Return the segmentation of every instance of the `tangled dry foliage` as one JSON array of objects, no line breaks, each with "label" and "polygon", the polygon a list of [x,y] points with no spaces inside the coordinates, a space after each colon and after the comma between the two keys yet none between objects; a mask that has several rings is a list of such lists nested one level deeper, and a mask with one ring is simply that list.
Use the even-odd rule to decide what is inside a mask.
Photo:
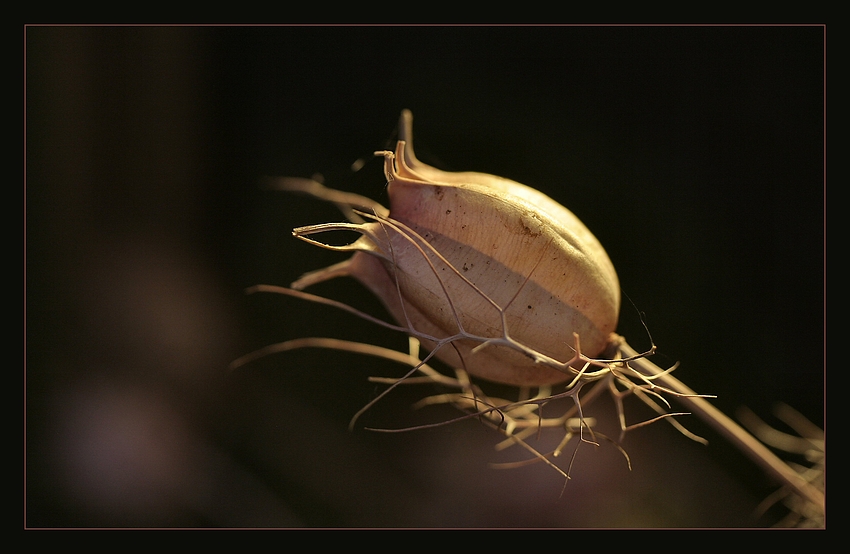
[{"label": "tangled dry foliage", "polygon": [[[414,408],[444,404],[463,412],[459,417],[430,424],[398,429],[368,429],[377,432],[392,433],[405,432],[446,425],[468,419],[475,419],[501,433],[505,438],[494,446],[498,452],[516,446],[528,453],[528,458],[515,462],[492,464],[494,468],[509,469],[542,462],[563,477],[566,487],[575,458],[581,444],[599,445],[601,439],[617,447],[631,469],[628,453],[620,445],[628,432],[665,419],[690,440],[706,443],[705,439],[689,431],[675,418],[692,412],[672,412],[664,395],[673,395],[784,485],[758,507],[762,513],[781,500],[790,512],[777,526],[821,528],[825,525],[824,432],[788,406],[779,405],[777,416],[800,435],[795,436],[773,429],[748,410],[741,410],[739,417],[759,439],[752,436],[706,401],[707,395],[698,395],[671,375],[676,366],[663,370],[647,360],[647,353],[637,354],[621,337],[614,335],[612,345],[617,356],[609,360],[588,360],[569,384],[556,386],[561,392],[553,392],[553,387],[520,388],[516,400],[488,396],[463,369],[455,368],[452,376],[442,373],[428,363],[434,353],[421,357],[419,340],[410,335],[408,353],[370,344],[325,337],[298,338],[268,346],[232,362],[234,368],[269,354],[305,348],[317,348],[343,351],[385,359],[412,368],[401,378],[371,377],[371,382],[387,385],[386,389],[353,416],[349,427],[354,427],[359,417],[398,386],[439,385],[449,392],[423,397]],[[621,433],[614,439],[594,430],[595,418],[584,415],[584,409],[606,392],[614,399]],[[624,400],[633,395],[657,413],[656,417],[636,423],[627,424]],[[529,440],[545,430],[554,430],[563,434],[556,448],[542,453]],[[810,465],[789,464],[779,459],[765,445],[803,457]],[[545,405],[566,397],[572,400],[570,407],[554,416],[544,415]],[[303,292],[271,286],[270,291],[305,297]],[[566,462],[559,463],[568,444],[578,438]]]},{"label": "tangled dry foliage", "polygon": [[[401,378],[371,377],[370,381],[390,386],[353,416],[350,424],[352,428],[362,414],[397,386],[439,385],[451,392],[425,397],[416,404],[416,408],[438,404],[451,405],[465,414],[457,418],[432,424],[400,429],[370,429],[379,432],[402,432],[444,425],[465,419],[474,418],[502,433],[506,438],[495,447],[499,451],[516,445],[528,452],[531,457],[524,461],[493,466],[507,468],[540,462],[550,466],[566,480],[570,480],[570,468],[581,443],[598,445],[599,438],[610,442],[622,453],[630,467],[628,455],[620,444],[629,431],[666,419],[683,434],[693,440],[705,443],[704,439],[690,432],[673,418],[686,413],[668,412],[670,405],[662,394],[685,395],[652,382],[676,368],[652,375],[638,371],[625,359],[587,362],[568,385],[558,387],[562,392],[553,393],[552,386],[538,387],[534,393],[528,388],[520,388],[518,398],[514,400],[489,396],[473,382],[463,369],[454,368],[454,376],[443,374],[427,363],[430,355],[423,360],[420,355],[419,340],[409,336],[409,351],[405,353],[374,345],[329,338],[312,337],[296,339],[269,346],[233,362],[235,368],[259,357],[273,353],[303,348],[320,348],[347,351],[381,358],[409,366],[411,370]],[[584,416],[583,408],[607,391],[615,401],[620,427],[620,437],[612,439],[593,430],[595,418]],[[658,413],[657,417],[634,424],[627,424],[623,400],[632,394]],[[555,450],[542,453],[526,440],[546,429],[558,429],[564,434]],[[573,399],[572,407],[554,417],[543,417],[543,406],[563,398]],[[555,463],[575,436],[579,438],[565,469]],[[587,391],[580,395],[587,385]]]}]

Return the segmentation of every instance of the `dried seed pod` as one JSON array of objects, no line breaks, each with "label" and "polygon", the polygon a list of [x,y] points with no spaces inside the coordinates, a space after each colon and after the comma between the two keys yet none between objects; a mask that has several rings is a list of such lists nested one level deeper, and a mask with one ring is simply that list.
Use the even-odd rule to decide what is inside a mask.
[{"label": "dried seed pod", "polygon": [[[314,283],[341,276],[353,276],[380,298],[397,323],[447,363],[487,380],[513,385],[536,386],[567,381],[582,367],[577,356],[578,339],[583,356],[601,356],[618,322],[620,291],[615,269],[598,240],[574,214],[541,192],[508,179],[482,173],[441,171],[417,160],[412,147],[411,114],[406,110],[401,116],[400,137],[395,153],[382,151],[390,201],[390,210],[366,198],[327,189],[312,181],[288,179],[283,186],[332,201],[344,208],[354,207],[371,213],[368,221],[313,225],[293,230],[296,237],[333,250],[356,251],[349,260],[305,275],[291,286],[299,291]],[[347,246],[334,246],[314,240],[311,235],[334,230],[355,230],[363,236]]]},{"label": "dried seed pod", "polygon": [[[592,419],[583,415],[582,405],[607,390],[615,401],[622,437],[630,431],[664,419],[692,440],[706,443],[675,420],[686,413],[665,411],[670,407],[663,394],[674,396],[812,506],[816,517],[823,518],[824,493],[748,433],[671,374],[678,364],[665,370],[648,361],[656,346],[640,354],[614,333],[621,303],[617,275],[603,247],[575,215],[542,193],[514,181],[481,173],[440,171],[417,160],[412,149],[410,112],[402,113],[397,151],[375,153],[384,157],[390,204],[389,210],[371,199],[327,188],[314,180],[285,178],[273,181],[276,188],[302,192],[336,204],[351,222],[310,225],[292,231],[300,239],[333,250],[356,252],[350,259],[303,276],[288,288],[260,284],[247,290],[277,292],[335,306],[411,335],[409,355],[372,345],[325,338],[296,339],[264,347],[231,363],[234,368],[270,353],[308,347],[330,348],[370,355],[414,366],[400,379],[374,378],[391,386],[360,410],[351,422],[392,389],[420,372],[428,383],[438,383],[459,392],[430,396],[418,404],[448,403],[498,428],[508,439],[504,444],[518,444],[568,479],[569,475],[523,439],[545,427],[565,428],[566,435],[550,457],[557,457],[571,438],[587,430],[593,438]],[[394,326],[339,302],[301,292],[312,284],[340,276],[354,277],[376,294],[399,324]],[[525,387],[538,387],[538,394],[511,401],[486,396],[460,369],[487,380]],[[649,420],[627,425],[622,399],[632,394],[660,415]],[[356,231],[362,236],[350,245],[338,246],[318,242],[311,235],[334,230]],[[455,369],[455,379],[437,372],[418,356],[420,342]],[[559,418],[544,418],[538,407],[561,398],[571,398],[574,406]],[[571,380],[562,392],[552,394],[549,385]],[[580,401],[579,392],[588,382],[595,382]]]}]

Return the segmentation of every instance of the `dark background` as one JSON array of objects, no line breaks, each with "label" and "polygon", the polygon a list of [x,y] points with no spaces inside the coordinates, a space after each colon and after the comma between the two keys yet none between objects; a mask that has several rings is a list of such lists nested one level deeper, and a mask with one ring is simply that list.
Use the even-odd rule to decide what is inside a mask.
[{"label": "dark background", "polygon": [[[491,469],[487,463],[526,457],[522,451],[495,452],[498,436],[474,421],[398,435],[373,434],[362,427],[396,427],[446,419],[455,413],[437,408],[411,413],[409,405],[433,389],[407,388],[381,401],[349,432],[348,419],[382,389],[366,377],[402,375],[404,367],[343,353],[303,351],[273,356],[231,373],[229,361],[266,344],[303,336],[333,336],[405,349],[405,339],[329,308],[273,295],[244,296],[243,288],[257,283],[288,284],[302,273],[342,259],[291,238],[291,227],[341,219],[333,207],[302,197],[260,190],[262,175],[324,176],[329,185],[386,201],[380,160],[352,173],[351,162],[392,145],[399,111],[413,110],[419,158],[446,170],[477,170],[508,177],[540,189],[573,210],[604,243],[632,305],[624,302],[620,330],[637,349],[649,346],[637,313],[643,311],[659,351],[656,364],[682,363],[677,376],[731,415],[744,404],[774,425],[773,404],[787,402],[821,427],[824,422],[824,27],[587,27],[25,27],[25,217],[25,525],[31,527],[100,526],[713,527],[770,525],[784,514],[780,508],[758,517],[755,507],[776,487],[767,476],[692,416],[682,421],[711,440],[708,446],[692,443],[663,422],[626,436],[633,471],[611,444],[580,449],[569,485],[542,464],[508,471]],[[381,315],[381,307],[354,282],[338,281],[315,290]],[[615,427],[611,402],[603,398],[591,407],[602,429]],[[634,422],[648,414],[631,403]]]}]

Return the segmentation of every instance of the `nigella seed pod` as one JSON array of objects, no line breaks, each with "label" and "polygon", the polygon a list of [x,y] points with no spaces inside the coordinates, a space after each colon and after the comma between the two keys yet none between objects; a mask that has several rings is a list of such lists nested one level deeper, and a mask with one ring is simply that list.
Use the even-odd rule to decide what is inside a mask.
[{"label": "nigella seed pod", "polygon": [[[295,237],[330,250],[355,252],[349,259],[302,276],[288,288],[269,285],[252,286],[248,292],[276,292],[330,305],[410,335],[409,354],[369,344],[319,337],[295,339],[267,346],[233,361],[234,368],[271,353],[310,347],[344,350],[413,366],[401,379],[370,378],[391,385],[357,413],[351,422],[400,383],[437,383],[451,392],[426,397],[416,405],[450,404],[471,416],[500,430],[507,438],[499,445],[518,445],[569,480],[570,474],[553,463],[573,437],[579,437],[569,467],[581,442],[597,444],[593,418],[584,416],[583,407],[606,390],[613,398],[620,424],[620,443],[627,432],[664,419],[692,440],[706,443],[675,420],[687,413],[671,412],[664,394],[675,397],[812,506],[813,514],[823,516],[824,493],[706,400],[672,375],[678,364],[663,370],[648,360],[656,345],[640,354],[615,332],[620,306],[620,290],[615,270],[601,244],[573,213],[539,191],[507,179],[482,173],[441,171],[417,160],[412,147],[412,115],[404,110],[400,123],[400,139],[394,152],[382,151],[391,208],[362,196],[330,189],[313,180],[287,178],[272,180],[272,187],[305,193],[337,205],[350,221],[312,225],[293,229]],[[304,292],[312,284],[343,276],[356,278],[381,300],[397,323],[392,324],[336,301]],[[632,394],[660,415],[645,421],[628,425],[622,399]],[[466,375],[520,387],[517,401],[489,396]],[[524,439],[553,426],[565,434],[552,452],[543,454]],[[354,242],[337,247],[313,237],[330,231],[354,231],[360,235]],[[541,407],[568,397],[574,405],[561,416],[544,418]],[[454,379],[434,369],[428,362],[434,355],[453,367]],[[420,358],[419,344],[431,350],[429,355]],[[549,386],[570,381],[557,393]],[[424,427],[374,430],[395,432]]]},{"label": "nigella seed pod", "polygon": [[[329,249],[356,252],[347,261],[307,274],[291,285],[299,291],[315,283],[342,276],[354,277],[374,293],[402,328],[448,364],[483,379],[511,385],[536,386],[559,383],[573,378],[588,358],[603,354],[617,325],[621,294],[615,269],[599,241],[573,213],[539,191],[508,179],[482,173],[442,171],[418,161],[412,148],[412,115],[404,110],[400,123],[400,137],[395,152],[382,152],[390,202],[389,210],[369,199],[332,190],[308,180],[285,180],[283,188],[302,191],[335,203],[351,215],[352,222],[314,225],[294,229],[295,236]],[[362,237],[343,247],[319,242],[313,235],[336,230],[357,231]],[[351,211],[359,208],[363,220]]]}]

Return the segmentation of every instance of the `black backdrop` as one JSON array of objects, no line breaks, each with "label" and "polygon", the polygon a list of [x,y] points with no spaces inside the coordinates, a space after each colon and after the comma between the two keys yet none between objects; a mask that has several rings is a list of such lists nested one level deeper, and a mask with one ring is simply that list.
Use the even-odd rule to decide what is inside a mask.
[{"label": "black backdrop", "polygon": [[[643,311],[658,348],[657,364],[682,363],[677,375],[731,415],[744,404],[773,424],[773,404],[785,401],[822,427],[824,411],[824,28],[819,26],[747,27],[29,27],[25,29],[25,402],[25,526],[563,527],[758,526],[774,523],[783,510],[757,516],[756,505],[776,487],[761,471],[693,417],[683,421],[710,440],[708,447],[691,442],[660,423],[625,438],[633,470],[610,444],[580,449],[569,485],[542,465],[507,471],[488,468],[489,462],[523,458],[492,450],[499,437],[474,421],[400,435],[375,434],[363,426],[396,427],[453,416],[440,408],[411,413],[409,405],[428,391],[407,389],[383,400],[350,432],[348,419],[380,390],[367,376],[402,374],[401,367],[342,353],[304,351],[269,357],[233,373],[229,361],[265,344],[302,336],[327,335],[405,348],[405,339],[333,310],[273,295],[243,296],[243,288],[258,283],[287,284],[302,273],[341,259],[291,238],[291,227],[340,219],[334,208],[308,199],[259,189],[261,175],[324,175],[327,184],[385,200],[383,175],[371,152],[391,146],[398,113],[413,110],[419,157],[444,169],[485,171],[539,187],[579,215],[606,247],[632,305],[624,304],[620,330],[637,348],[648,346],[636,310]],[[316,290],[380,314],[381,307],[353,282],[339,281]],[[590,414],[611,425],[611,403],[601,399]],[[355,174],[350,164],[360,158],[370,160]]]}]

